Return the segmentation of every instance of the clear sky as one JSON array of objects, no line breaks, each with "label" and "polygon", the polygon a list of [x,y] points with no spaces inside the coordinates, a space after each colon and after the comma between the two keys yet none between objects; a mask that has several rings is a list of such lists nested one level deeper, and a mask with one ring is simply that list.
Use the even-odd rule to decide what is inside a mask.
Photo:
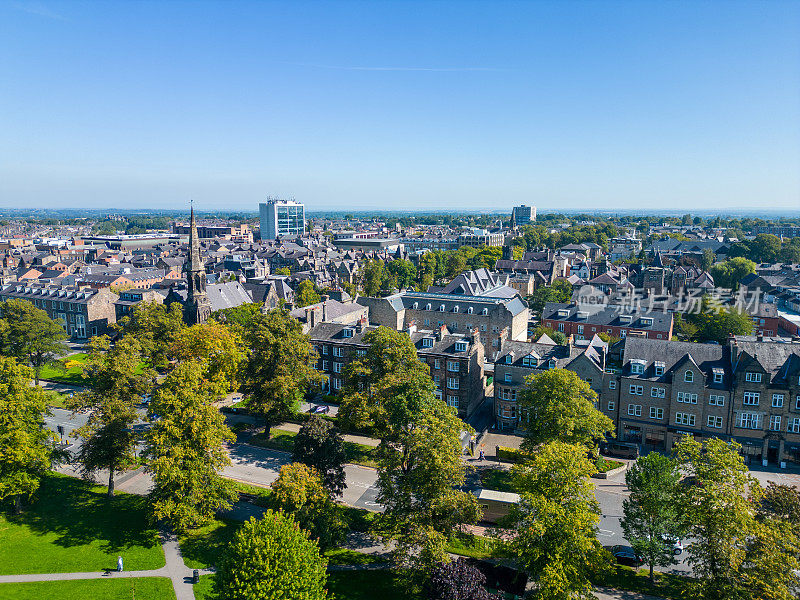
[{"label": "clear sky", "polygon": [[547,209],[719,210],[749,208],[800,209],[800,2],[672,1],[386,2],[175,2],[0,1],[0,207],[184,208],[190,197],[200,209],[254,209],[267,195],[292,196],[314,209],[499,209],[526,202]]}]

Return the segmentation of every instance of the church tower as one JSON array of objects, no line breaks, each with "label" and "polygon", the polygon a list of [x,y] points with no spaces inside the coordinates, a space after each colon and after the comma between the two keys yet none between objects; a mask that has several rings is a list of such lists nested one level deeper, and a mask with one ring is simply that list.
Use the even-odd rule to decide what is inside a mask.
[{"label": "church tower", "polygon": [[199,239],[194,213],[192,206],[190,221],[189,248],[189,254],[184,271],[186,275],[188,286],[187,298],[184,307],[184,320],[190,325],[206,322],[211,312],[211,304],[206,292],[206,273],[200,256]]}]

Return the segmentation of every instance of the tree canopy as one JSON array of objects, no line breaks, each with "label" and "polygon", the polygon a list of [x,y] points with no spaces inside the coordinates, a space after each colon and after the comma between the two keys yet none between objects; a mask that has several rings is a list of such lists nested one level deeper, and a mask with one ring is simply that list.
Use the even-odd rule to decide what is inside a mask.
[{"label": "tree canopy", "polygon": [[68,351],[62,341],[67,337],[63,327],[48,316],[47,312],[36,307],[28,300],[10,299],[0,304],[0,347],[6,356],[11,356],[33,368],[35,381],[38,385],[41,369],[47,364]]},{"label": "tree canopy", "polygon": [[344,467],[347,457],[343,438],[332,423],[316,415],[312,415],[303,425],[295,438],[293,453],[293,460],[304,464],[317,470],[321,477],[325,487],[332,496],[340,496],[345,488],[345,474]]}]

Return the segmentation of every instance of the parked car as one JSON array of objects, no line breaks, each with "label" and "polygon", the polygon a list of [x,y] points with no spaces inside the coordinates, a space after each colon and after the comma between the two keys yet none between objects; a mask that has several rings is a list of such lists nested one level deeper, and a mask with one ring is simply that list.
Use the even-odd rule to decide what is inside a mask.
[{"label": "parked car", "polygon": [[672,545],[673,549],[673,554],[677,556],[681,554],[684,548],[680,539],[675,539],[665,538],[665,542]]},{"label": "parked car", "polygon": [[311,414],[328,414],[330,411],[330,407],[327,405],[315,405],[310,411]]},{"label": "parked car", "polygon": [[611,553],[618,564],[634,567],[639,567],[645,562],[634,550],[631,546],[617,545],[611,548]]},{"label": "parked car", "polygon": [[600,452],[609,456],[630,459],[637,459],[639,456],[639,449],[637,444],[614,441],[609,441],[601,444],[600,447]]}]

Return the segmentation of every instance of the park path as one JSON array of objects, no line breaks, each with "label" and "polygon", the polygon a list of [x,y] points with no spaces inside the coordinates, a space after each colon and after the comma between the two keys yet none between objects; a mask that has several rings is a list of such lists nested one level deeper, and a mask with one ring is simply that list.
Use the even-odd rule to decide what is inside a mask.
[{"label": "park path", "polygon": [[[193,572],[185,564],[179,546],[177,536],[169,532],[162,531],[160,535],[165,558],[165,566],[158,569],[120,572],[114,571],[62,573],[29,574],[9,575],[0,576],[0,583],[16,583],[92,579],[135,578],[150,577],[168,577],[172,582],[177,600],[195,600],[192,579]],[[200,574],[208,574],[214,571],[203,569]]]}]

